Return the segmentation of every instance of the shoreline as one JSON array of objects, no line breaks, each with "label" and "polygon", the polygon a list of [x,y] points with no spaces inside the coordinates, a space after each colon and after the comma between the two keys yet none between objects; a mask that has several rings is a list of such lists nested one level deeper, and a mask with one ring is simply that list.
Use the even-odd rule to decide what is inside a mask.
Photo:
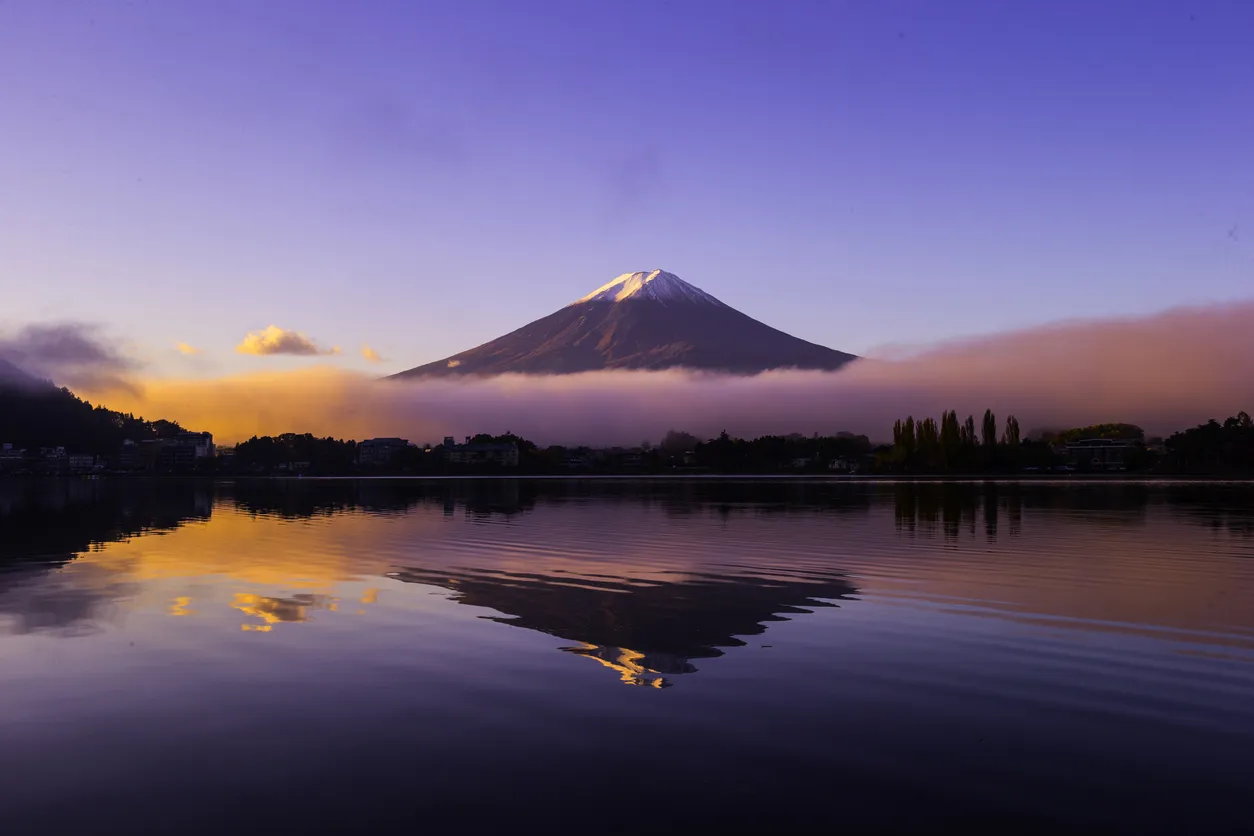
[{"label": "shoreline", "polygon": [[1098,473],[1038,474],[840,474],[808,474],[712,473],[685,472],[681,473],[579,473],[563,474],[503,473],[481,474],[365,474],[312,476],[277,474],[0,474],[0,483],[24,481],[29,482],[65,481],[94,482],[166,481],[191,482],[287,482],[406,481],[495,481],[518,480],[572,481],[765,481],[825,483],[894,484],[925,483],[1051,483],[1055,484],[1120,483],[1202,483],[1254,484],[1254,475]]}]

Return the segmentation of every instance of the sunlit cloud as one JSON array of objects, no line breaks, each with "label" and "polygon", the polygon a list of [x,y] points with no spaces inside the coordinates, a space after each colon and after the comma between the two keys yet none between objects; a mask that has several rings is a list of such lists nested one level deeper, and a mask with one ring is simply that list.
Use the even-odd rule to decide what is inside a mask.
[{"label": "sunlit cloud", "polygon": [[361,351],[362,357],[366,360],[373,363],[382,363],[386,361],[377,351],[367,344],[363,344]]},{"label": "sunlit cloud", "polygon": [[188,356],[196,356],[204,353],[203,349],[193,346],[185,342],[178,342],[175,349],[181,354]]},{"label": "sunlit cloud", "polygon": [[318,346],[316,342],[300,332],[282,329],[273,324],[261,331],[250,332],[236,348],[237,353],[260,356],[281,355],[311,356],[320,355],[339,354],[339,348],[324,349]]}]

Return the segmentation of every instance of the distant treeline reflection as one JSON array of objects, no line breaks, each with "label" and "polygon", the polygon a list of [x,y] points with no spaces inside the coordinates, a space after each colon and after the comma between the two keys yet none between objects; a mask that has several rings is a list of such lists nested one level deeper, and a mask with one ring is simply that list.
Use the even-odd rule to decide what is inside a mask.
[{"label": "distant treeline reflection", "polygon": [[1151,506],[1167,506],[1191,522],[1254,537],[1254,485],[1203,483],[1166,484],[1149,482],[1058,484],[1023,482],[899,482],[891,488],[897,530],[914,534],[939,535],[951,538],[982,533],[991,541],[1001,535],[1018,536],[1025,516],[1051,512],[1066,512],[1087,516],[1106,525],[1128,526],[1143,523]]},{"label": "distant treeline reflection", "polygon": [[0,481],[0,562],[33,558],[47,561],[70,558],[76,553],[87,551],[95,544],[118,541],[150,531],[172,530],[191,520],[205,520],[211,516],[214,501],[213,486],[207,483],[187,482],[58,480]]},{"label": "distant treeline reflection", "polygon": [[353,510],[374,513],[400,513],[419,506],[440,508],[447,514],[463,513],[471,517],[506,516],[529,513],[539,505],[585,504],[591,502],[626,502],[659,507],[668,514],[681,515],[712,509],[720,513],[780,513],[810,511],[867,512],[875,500],[874,492],[861,487],[837,486],[829,482],[794,480],[747,480],[611,479],[607,480],[501,478],[493,479],[393,480],[243,480],[219,486],[218,497],[249,513],[298,518]]},{"label": "distant treeline reflection", "polygon": [[529,514],[538,508],[596,503],[628,503],[657,508],[670,517],[714,512],[729,517],[748,514],[865,515],[889,505],[899,531],[955,537],[961,534],[1015,535],[1026,516],[1050,510],[1090,514],[1112,525],[1135,525],[1152,505],[1162,505],[1199,524],[1254,536],[1254,486],[1235,483],[1096,482],[1067,484],[1022,482],[925,482],[842,483],[798,480],[599,480],[518,479],[381,480],[243,480],[231,483],[125,480],[49,480],[0,482],[0,562],[25,559],[65,560],[96,545],[209,518],[219,504],[250,514],[298,519],[342,513],[401,514],[420,507],[475,521]]}]

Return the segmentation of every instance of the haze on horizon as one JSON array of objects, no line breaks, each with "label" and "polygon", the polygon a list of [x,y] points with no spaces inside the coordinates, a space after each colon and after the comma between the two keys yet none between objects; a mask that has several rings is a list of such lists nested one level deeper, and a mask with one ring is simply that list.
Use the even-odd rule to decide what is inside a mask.
[{"label": "haze on horizon", "polygon": [[258,373],[214,380],[156,380],[129,391],[114,391],[108,401],[117,408],[163,415],[189,426],[209,429],[227,443],[258,435],[295,431],[349,438],[398,435],[418,444],[480,432],[514,432],[541,444],[635,445],[643,440],[657,442],[672,428],[709,438],[724,430],[743,438],[767,434],[859,432],[879,442],[890,437],[892,421],[908,414],[935,417],[948,408],[975,415],[990,407],[1000,416],[1016,414],[1027,432],[1117,421],[1141,424],[1150,434],[1163,434],[1236,413],[1254,402],[1254,302],[1240,305],[1175,310],[1145,318],[1075,322],[949,343],[901,360],[858,360],[835,372],[780,370],[745,377],[687,371],[604,371],[565,375],[530,375],[386,381],[326,364],[295,372]]},{"label": "haze on horizon", "polygon": [[[369,15],[345,3],[190,2],[175,4],[10,3],[0,6],[0,278],[0,342],[107,405],[198,423],[226,437],[290,430],[379,435],[398,425],[465,432],[488,428],[503,407],[541,428],[540,407],[565,404],[568,436],[649,437],[660,420],[697,432],[739,422],[743,430],[873,429],[902,410],[1024,405],[1028,425],[1086,416],[1175,426],[1248,407],[1249,359],[1241,354],[1254,276],[1254,114],[1246,103],[1254,82],[1254,7],[1241,3],[905,4],[640,3],[621,6],[574,3],[373,4]],[[365,397],[363,383],[476,346],[552,312],[623,272],[660,267],[674,272],[754,319],[821,346],[873,357],[905,344],[924,356],[898,365],[861,363],[834,377],[779,374],[715,385],[674,372],[547,381],[523,377]],[[376,426],[346,419],[345,396],[376,405]],[[999,365],[961,348],[980,334]],[[86,335],[86,343],[47,342],[48,335]],[[753,406],[766,397],[792,421]]]}]

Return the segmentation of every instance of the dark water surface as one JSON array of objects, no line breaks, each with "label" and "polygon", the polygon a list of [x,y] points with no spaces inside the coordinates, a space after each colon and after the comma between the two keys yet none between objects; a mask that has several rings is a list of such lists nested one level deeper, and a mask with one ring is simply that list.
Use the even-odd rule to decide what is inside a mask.
[{"label": "dark water surface", "polygon": [[498,831],[655,832],[801,823],[852,831],[1002,825],[1009,831],[1231,832],[1254,829],[1254,494],[1250,486],[1113,483],[1060,485],[743,482],[376,481],[213,484],[76,482],[0,483],[0,832],[463,832]]}]

